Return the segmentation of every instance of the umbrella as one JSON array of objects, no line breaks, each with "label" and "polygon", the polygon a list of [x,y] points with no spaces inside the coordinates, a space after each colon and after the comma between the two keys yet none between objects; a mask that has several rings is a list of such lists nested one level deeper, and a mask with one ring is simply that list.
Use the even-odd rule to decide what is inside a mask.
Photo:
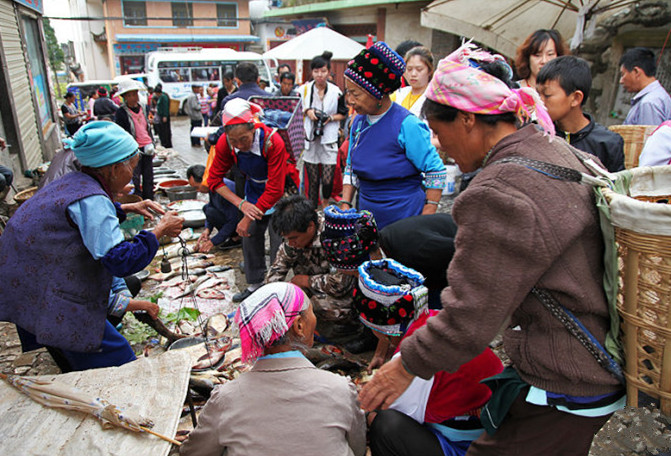
[{"label": "umbrella", "polygon": [[8,375],[0,373],[0,377],[35,401],[47,407],[83,412],[96,417],[102,422],[103,428],[107,429],[116,426],[136,432],[145,432],[177,445],[182,445],[177,441],[148,429],[154,425],[149,420],[141,421],[125,414],[114,405],[101,398],[94,397],[87,393],[62,383],[45,381],[12,375]]},{"label": "umbrella", "polygon": [[316,27],[270,50],[263,54],[264,59],[293,60],[310,60],[316,56],[321,54],[326,50],[333,52],[332,60],[349,60],[360,52],[363,46],[357,42],[333,30],[326,27]]},{"label": "umbrella", "polygon": [[565,39],[571,38],[571,48],[576,49],[582,40],[583,32],[595,24],[595,20],[606,14],[610,15],[636,2],[632,0],[498,0],[494,2],[490,0],[435,0],[421,12],[421,25],[472,39],[499,52],[508,57],[514,57],[517,47],[522,44],[527,36],[537,29],[557,29]]}]

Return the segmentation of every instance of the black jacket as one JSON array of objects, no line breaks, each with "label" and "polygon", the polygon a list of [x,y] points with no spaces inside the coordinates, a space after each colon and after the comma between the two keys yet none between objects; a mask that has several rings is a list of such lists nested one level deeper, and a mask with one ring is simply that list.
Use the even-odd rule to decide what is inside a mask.
[{"label": "black jacket", "polygon": [[93,114],[100,120],[108,119],[109,120],[113,120],[115,112],[118,110],[118,107],[110,98],[101,96],[95,101],[93,110]]},{"label": "black jacket", "polygon": [[568,135],[564,132],[557,130],[557,135],[565,139],[573,146],[581,150],[596,156],[602,163],[608,171],[613,172],[624,170],[624,143],[623,139],[620,135],[593,121],[589,114],[583,114],[589,119],[590,123],[584,128],[576,133]]}]

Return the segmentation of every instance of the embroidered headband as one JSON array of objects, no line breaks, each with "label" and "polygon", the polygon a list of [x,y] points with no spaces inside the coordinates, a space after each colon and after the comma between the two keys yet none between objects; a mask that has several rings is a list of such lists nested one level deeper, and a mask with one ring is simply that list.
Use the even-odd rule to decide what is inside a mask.
[{"label": "embroidered headband", "polygon": [[379,100],[385,95],[391,94],[401,86],[401,79],[405,71],[405,63],[402,57],[392,50],[386,43],[379,41],[367,49],[363,49],[359,54],[349,61],[346,69],[344,75]]},{"label": "embroidered headband", "polygon": [[403,336],[409,324],[423,313],[428,311],[428,289],[423,286],[424,278],[420,273],[391,259],[380,260],[364,262],[359,268],[359,280],[356,288],[353,292],[353,302],[355,310],[359,313],[359,319],[366,326],[374,330],[389,336]]},{"label": "embroidered headband", "polygon": [[330,264],[334,267],[340,269],[354,270],[363,262],[369,259],[370,251],[377,247],[378,239],[377,226],[372,214],[368,211],[359,212],[355,209],[342,210],[332,204],[324,209],[324,228],[320,237],[322,247]]},{"label": "embroidered headband", "polygon": [[479,49],[472,43],[464,43],[461,47],[440,61],[432,79],[427,88],[425,94],[428,99],[463,111],[479,114],[492,115],[513,112],[521,123],[531,118],[533,113],[546,134],[550,135],[550,140],[554,137],[555,129],[551,119],[543,103],[535,89],[527,87],[518,89],[511,89],[501,80],[479,69],[472,61],[490,62],[504,59],[500,56],[488,53]]}]

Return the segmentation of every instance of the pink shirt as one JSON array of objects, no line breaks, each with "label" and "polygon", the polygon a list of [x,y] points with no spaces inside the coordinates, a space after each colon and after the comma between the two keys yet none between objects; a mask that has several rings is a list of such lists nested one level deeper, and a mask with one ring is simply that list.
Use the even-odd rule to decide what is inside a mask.
[{"label": "pink shirt", "polygon": [[136,113],[131,109],[127,110],[131,115],[131,119],[135,126],[135,139],[140,148],[150,144],[153,142],[148,132],[147,121],[145,117],[144,113],[140,107],[140,111]]}]

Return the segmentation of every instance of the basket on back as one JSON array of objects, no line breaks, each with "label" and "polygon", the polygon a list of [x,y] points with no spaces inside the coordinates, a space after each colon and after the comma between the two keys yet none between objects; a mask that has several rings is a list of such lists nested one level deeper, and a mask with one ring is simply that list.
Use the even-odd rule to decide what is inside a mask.
[{"label": "basket on back", "polygon": [[639,158],[646,140],[658,126],[652,125],[614,125],[609,127],[609,130],[619,134],[623,138],[624,142],[625,168],[630,169],[638,166]]},{"label": "basket on back", "polygon": [[622,337],[625,356],[628,404],[637,407],[639,390],[661,401],[662,413],[671,414],[671,204],[671,166],[637,168],[616,174],[627,194],[621,194],[609,189],[600,189],[608,204],[611,222],[615,228],[615,241],[617,246],[619,281],[617,305],[622,323]]},{"label": "basket on back", "polygon": [[297,161],[303,151],[305,138],[303,119],[302,105],[300,97],[267,97],[253,96],[248,101],[258,104],[264,109],[276,109],[291,113],[291,116],[285,128],[278,128],[278,132],[284,141],[287,151],[292,158]]}]

